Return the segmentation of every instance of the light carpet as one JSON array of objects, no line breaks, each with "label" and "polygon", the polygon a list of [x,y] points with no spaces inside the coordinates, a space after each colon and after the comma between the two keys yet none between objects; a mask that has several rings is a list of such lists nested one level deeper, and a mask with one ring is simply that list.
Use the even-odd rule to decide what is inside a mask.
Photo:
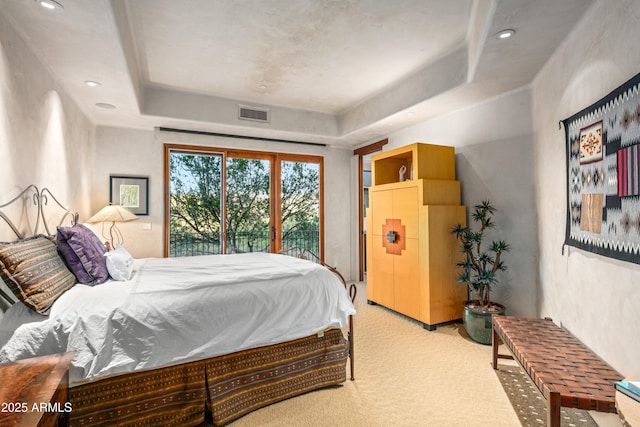
[{"label": "light carpet", "polygon": [[[546,426],[547,413],[547,402],[539,391],[528,377],[522,368],[518,366],[500,366],[496,372],[505,391],[521,423],[522,427],[542,427]],[[598,426],[587,411],[571,408],[567,408],[561,407],[561,425],[569,427],[598,427]]]},{"label": "light carpet", "polygon": [[466,427],[473,426],[515,427],[521,424],[491,365],[491,347],[475,343],[468,338],[461,324],[455,323],[442,326],[431,332],[427,331],[419,323],[379,306],[369,306],[366,302],[366,287],[359,283],[356,304],[357,314],[354,319],[355,337],[355,381],[347,381],[341,386],[312,392],[257,410],[228,425],[233,427],[256,426],[301,427],[348,426],[352,427],[393,426],[421,426]]}]

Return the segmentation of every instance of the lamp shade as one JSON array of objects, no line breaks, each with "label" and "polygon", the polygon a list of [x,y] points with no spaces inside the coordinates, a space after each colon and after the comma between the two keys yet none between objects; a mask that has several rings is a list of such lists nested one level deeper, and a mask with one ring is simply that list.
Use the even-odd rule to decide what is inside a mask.
[{"label": "lamp shade", "polygon": [[126,222],[139,219],[137,216],[127,209],[119,205],[107,205],[85,222],[89,223],[112,222]]}]

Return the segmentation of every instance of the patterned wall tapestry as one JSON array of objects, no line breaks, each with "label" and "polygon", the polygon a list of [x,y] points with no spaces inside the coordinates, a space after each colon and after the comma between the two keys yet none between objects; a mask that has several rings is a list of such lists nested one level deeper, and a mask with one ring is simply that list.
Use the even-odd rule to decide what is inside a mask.
[{"label": "patterned wall tapestry", "polygon": [[640,264],[640,73],[596,103],[563,121],[565,130],[567,165],[567,219],[565,244],[610,257]]}]

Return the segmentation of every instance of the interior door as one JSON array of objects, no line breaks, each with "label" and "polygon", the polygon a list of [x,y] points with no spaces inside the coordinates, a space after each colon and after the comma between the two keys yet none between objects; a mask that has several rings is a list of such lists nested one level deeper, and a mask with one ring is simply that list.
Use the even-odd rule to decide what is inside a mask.
[{"label": "interior door", "polygon": [[389,140],[385,139],[354,150],[353,154],[357,156],[358,162],[358,178],[359,200],[358,229],[358,235],[359,277],[360,282],[365,280],[365,274],[367,263],[365,261],[370,259],[370,254],[366,254],[366,248],[370,248],[367,239],[367,234],[368,230],[366,226],[371,221],[364,215],[369,205],[368,201],[369,187],[373,184],[371,178],[371,159],[370,155],[381,150],[383,146],[387,144]]}]

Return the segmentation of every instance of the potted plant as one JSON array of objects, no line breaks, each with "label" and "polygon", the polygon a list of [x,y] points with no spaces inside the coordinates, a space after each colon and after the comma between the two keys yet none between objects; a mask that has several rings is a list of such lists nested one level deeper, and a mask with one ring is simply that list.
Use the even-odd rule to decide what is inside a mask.
[{"label": "potted plant", "polygon": [[491,300],[490,293],[493,286],[498,283],[497,273],[508,269],[501,259],[503,252],[508,252],[511,246],[502,240],[494,241],[489,245],[483,246],[484,234],[486,230],[496,226],[492,220],[493,215],[496,210],[490,201],[486,200],[474,207],[472,218],[478,226],[476,231],[459,224],[452,229],[451,233],[455,235],[461,245],[461,251],[464,255],[464,260],[456,264],[462,269],[457,280],[468,287],[471,299],[464,302],[463,323],[468,334],[474,341],[484,344],[491,344],[492,316],[504,314],[505,310],[504,306]]}]

